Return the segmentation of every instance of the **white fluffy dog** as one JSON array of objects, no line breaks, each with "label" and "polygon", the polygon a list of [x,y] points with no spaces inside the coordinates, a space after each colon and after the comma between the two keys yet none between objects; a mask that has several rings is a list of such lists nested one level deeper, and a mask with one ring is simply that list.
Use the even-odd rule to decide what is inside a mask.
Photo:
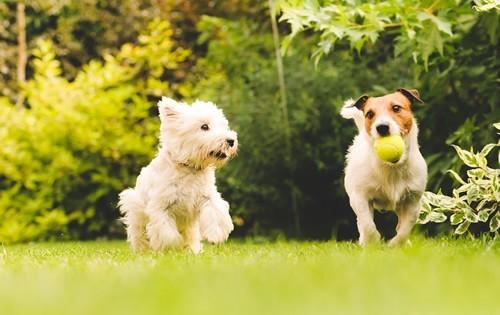
[{"label": "white fluffy dog", "polygon": [[221,196],[216,187],[215,180],[215,169],[224,165],[237,151],[237,134],[229,128],[228,122],[221,110],[212,103],[197,101],[190,106],[165,97],[158,103],[161,124],[159,152],[149,165],[143,168],[138,176],[135,188],[128,188],[119,194],[119,207],[127,228],[128,240],[134,250],[139,251],[150,249],[157,251],[169,248],[185,246],[198,254],[202,249],[201,240],[217,243],[225,241],[234,227],[229,212],[229,205]]},{"label": "white fluffy dog", "polygon": [[[373,209],[394,210],[398,216],[397,235],[389,241],[389,245],[393,246],[405,243],[417,219],[421,205],[421,197],[425,189],[427,174],[427,167],[425,161],[420,152],[417,138],[418,134],[418,127],[411,109],[411,102],[416,101],[421,102],[418,91],[414,90],[400,89],[396,92],[379,97],[362,96],[355,102],[351,100],[347,101],[342,109],[341,114],[344,118],[354,119],[359,131],[348,151],[345,173],[345,187],[350,200],[351,206],[357,217],[357,224],[360,237],[359,241],[362,246],[379,241],[380,235],[373,220]],[[405,143],[405,150],[399,161],[395,163],[382,161],[375,154],[373,144],[376,139],[383,136],[400,134],[403,138]]]}]

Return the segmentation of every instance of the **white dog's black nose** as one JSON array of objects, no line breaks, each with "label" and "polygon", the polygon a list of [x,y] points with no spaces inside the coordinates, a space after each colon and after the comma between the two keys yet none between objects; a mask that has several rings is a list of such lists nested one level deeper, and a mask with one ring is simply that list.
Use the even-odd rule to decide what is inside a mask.
[{"label": "white dog's black nose", "polygon": [[385,136],[389,135],[389,126],[385,124],[381,124],[377,126],[376,125],[376,129],[380,136]]},{"label": "white dog's black nose", "polygon": [[233,139],[226,139],[226,141],[230,147],[233,147],[235,142],[235,140]]}]

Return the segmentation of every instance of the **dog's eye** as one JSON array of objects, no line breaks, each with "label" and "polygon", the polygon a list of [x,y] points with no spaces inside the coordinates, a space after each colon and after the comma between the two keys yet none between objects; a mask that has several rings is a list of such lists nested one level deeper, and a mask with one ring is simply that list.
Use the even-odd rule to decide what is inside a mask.
[{"label": "dog's eye", "polygon": [[395,113],[399,113],[401,110],[401,106],[399,105],[394,105],[393,104],[392,109]]},{"label": "dog's eye", "polygon": [[201,130],[207,131],[211,128],[209,128],[208,124],[204,124],[201,126]]},{"label": "dog's eye", "polygon": [[375,113],[372,111],[368,111],[366,114],[366,118],[371,119],[375,116]]}]

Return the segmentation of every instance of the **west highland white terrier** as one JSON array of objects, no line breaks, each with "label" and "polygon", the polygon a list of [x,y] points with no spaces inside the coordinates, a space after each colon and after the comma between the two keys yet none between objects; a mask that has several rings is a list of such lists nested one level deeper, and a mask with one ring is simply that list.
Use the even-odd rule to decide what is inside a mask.
[{"label": "west highland white terrier", "polygon": [[225,242],[233,229],[233,225],[229,212],[229,204],[221,196],[216,187],[215,170],[225,164],[237,151],[238,144],[236,132],[230,129],[223,112],[210,102],[195,101],[191,106],[163,96],[158,104],[161,123],[159,152],[150,164],[142,169],[137,179],[135,188],[128,188],[119,194],[119,207],[126,225],[128,239],[134,251],[143,251],[149,249],[157,251],[182,246],[190,248],[192,252],[199,253],[202,249],[201,240],[207,240],[213,243]]}]

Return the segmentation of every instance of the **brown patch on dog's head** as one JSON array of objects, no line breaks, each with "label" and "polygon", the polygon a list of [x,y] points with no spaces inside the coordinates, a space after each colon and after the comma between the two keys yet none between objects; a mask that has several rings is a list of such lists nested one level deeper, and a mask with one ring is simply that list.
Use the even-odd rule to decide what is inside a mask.
[{"label": "brown patch on dog's head", "polygon": [[416,100],[417,101],[422,102],[417,90],[398,89],[398,91],[393,93],[378,97],[369,97],[365,95],[361,97],[356,101],[355,106],[359,109],[363,111],[365,118],[365,130],[370,133],[373,125],[376,121],[378,116],[382,115],[389,116],[399,127],[401,136],[405,136],[410,132],[414,119],[411,106],[411,102]]}]

